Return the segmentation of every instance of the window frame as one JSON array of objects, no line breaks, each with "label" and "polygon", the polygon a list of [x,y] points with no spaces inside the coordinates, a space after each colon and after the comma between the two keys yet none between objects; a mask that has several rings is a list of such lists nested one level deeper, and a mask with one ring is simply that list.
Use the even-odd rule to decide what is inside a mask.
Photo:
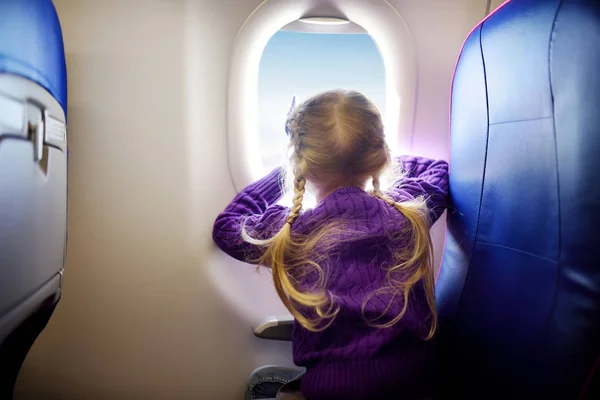
[{"label": "window frame", "polygon": [[[385,124],[388,141],[393,152],[410,152],[414,130],[417,88],[417,56],[411,32],[399,13],[387,0],[373,0],[368,3],[360,0],[326,0],[316,10],[310,0],[296,0],[289,2],[266,0],[252,12],[239,31],[234,44],[229,71],[227,117],[227,148],[228,164],[233,185],[238,192],[261,176],[258,129],[258,108],[257,104],[259,67],[262,54],[270,38],[283,27],[303,17],[322,15],[345,18],[360,26],[371,36],[379,51],[384,63],[386,83],[386,107]],[[322,11],[329,8],[328,12]]]}]

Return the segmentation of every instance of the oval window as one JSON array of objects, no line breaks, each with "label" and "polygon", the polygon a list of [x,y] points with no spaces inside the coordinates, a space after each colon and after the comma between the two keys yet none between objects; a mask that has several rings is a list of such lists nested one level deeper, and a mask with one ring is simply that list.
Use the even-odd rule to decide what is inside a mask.
[{"label": "oval window", "polygon": [[[369,34],[357,25],[351,23],[351,28],[345,27],[345,33],[315,33],[313,26],[310,32],[299,31],[297,27],[302,26],[302,22],[296,21],[277,32],[271,37],[263,51],[259,66],[258,85],[258,132],[261,166],[264,175],[274,168],[286,163],[286,148],[289,142],[284,130],[285,120],[293,98],[299,103],[315,93],[330,89],[347,89],[360,91],[372,100],[379,109],[382,115],[385,115],[386,87],[384,62],[375,43]],[[307,206],[314,205],[314,199],[309,196],[304,203]],[[288,203],[291,193],[283,202]]]}]

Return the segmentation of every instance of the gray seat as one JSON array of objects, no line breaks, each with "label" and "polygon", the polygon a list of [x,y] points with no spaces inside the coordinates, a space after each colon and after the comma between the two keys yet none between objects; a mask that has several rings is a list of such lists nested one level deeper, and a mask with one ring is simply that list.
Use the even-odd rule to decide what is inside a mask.
[{"label": "gray seat", "polygon": [[0,0],[0,398],[10,398],[19,369],[30,347],[46,324],[60,298],[66,241],[67,190],[66,83],[66,68],[61,29],[55,9],[50,0]]}]

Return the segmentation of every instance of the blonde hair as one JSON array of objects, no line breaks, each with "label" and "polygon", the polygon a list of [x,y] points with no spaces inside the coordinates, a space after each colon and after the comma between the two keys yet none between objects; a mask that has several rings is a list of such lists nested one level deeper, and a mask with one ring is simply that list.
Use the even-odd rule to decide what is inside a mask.
[{"label": "blonde hair", "polygon": [[[402,318],[406,312],[411,291],[417,283],[422,282],[432,316],[430,330],[426,339],[433,337],[437,326],[437,317],[435,309],[433,272],[431,266],[432,254],[427,207],[423,199],[398,203],[388,197],[380,187],[380,175],[391,163],[390,152],[385,140],[383,123],[379,112],[373,103],[360,93],[354,91],[334,90],[315,95],[290,111],[285,126],[290,138],[291,162],[293,174],[293,204],[284,226],[272,237],[265,240],[254,238],[244,229],[241,234],[245,241],[266,248],[258,263],[271,268],[276,291],[287,309],[302,326],[311,331],[319,331],[328,327],[333,321],[339,310],[331,294],[325,291],[327,277],[315,257],[314,251],[318,244],[321,249],[334,248],[331,242],[335,232],[340,230],[340,225],[330,223],[306,236],[292,235],[291,226],[300,214],[307,180],[329,185],[341,182],[347,185],[361,185],[371,177],[373,185],[371,194],[385,201],[405,216],[409,223],[399,233],[409,244],[397,250],[393,267],[387,268],[386,280],[387,284],[369,294],[362,305],[363,316],[367,304],[373,297],[383,293],[390,296],[386,309],[373,320],[368,321],[370,325],[382,328],[392,326]],[[389,311],[398,295],[403,297],[404,303],[400,312],[392,319],[384,323],[375,323]],[[304,277],[313,273],[314,284],[309,288],[300,288],[298,274]],[[312,317],[307,316],[300,309],[311,311]]]}]

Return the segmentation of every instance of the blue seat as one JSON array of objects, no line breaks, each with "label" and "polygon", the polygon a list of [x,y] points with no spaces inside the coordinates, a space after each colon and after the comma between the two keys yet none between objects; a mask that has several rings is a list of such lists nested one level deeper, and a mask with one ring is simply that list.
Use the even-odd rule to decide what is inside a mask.
[{"label": "blue seat", "polygon": [[66,241],[67,185],[67,156],[66,111],[67,99],[66,68],[61,29],[56,12],[51,0],[0,0],[0,398],[10,398],[18,371],[30,347],[49,319],[60,297]]},{"label": "blue seat", "polygon": [[455,71],[451,100],[451,138],[450,185],[453,212],[449,213],[446,247],[436,290],[440,322],[440,398],[599,399],[600,321],[600,136],[600,2],[593,0],[511,0],[476,27],[466,40]]}]

